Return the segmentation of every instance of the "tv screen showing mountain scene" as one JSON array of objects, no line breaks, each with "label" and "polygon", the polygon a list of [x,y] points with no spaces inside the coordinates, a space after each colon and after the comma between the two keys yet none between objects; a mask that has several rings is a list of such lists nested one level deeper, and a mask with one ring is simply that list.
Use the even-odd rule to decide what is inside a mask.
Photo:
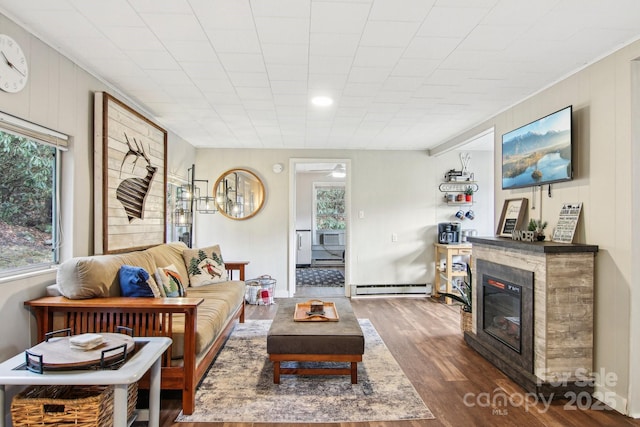
[{"label": "tv screen showing mountain scene", "polygon": [[571,127],[572,107],[570,106],[565,108],[503,135],[502,140],[502,189],[509,189],[543,185],[572,179],[572,131]]}]

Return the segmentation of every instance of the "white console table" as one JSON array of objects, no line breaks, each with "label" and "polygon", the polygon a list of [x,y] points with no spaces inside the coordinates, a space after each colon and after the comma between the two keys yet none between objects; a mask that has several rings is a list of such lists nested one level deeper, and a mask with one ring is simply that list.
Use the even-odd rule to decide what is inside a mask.
[{"label": "white console table", "polygon": [[145,373],[150,370],[149,409],[149,427],[159,427],[160,401],[161,362],[161,356],[171,344],[171,339],[166,337],[139,337],[134,339],[138,345],[136,351],[119,369],[95,370],[45,371],[41,374],[28,371],[22,367],[25,363],[25,354],[21,353],[0,364],[0,427],[5,427],[5,385],[114,385],[114,427],[127,427],[127,399],[128,385],[140,380]]}]

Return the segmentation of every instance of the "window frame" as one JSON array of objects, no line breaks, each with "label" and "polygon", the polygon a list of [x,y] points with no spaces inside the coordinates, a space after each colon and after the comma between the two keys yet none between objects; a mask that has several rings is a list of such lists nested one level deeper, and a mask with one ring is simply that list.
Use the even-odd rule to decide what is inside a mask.
[{"label": "window frame", "polygon": [[0,112],[0,131],[13,135],[23,137],[39,144],[53,148],[54,155],[51,192],[51,201],[52,205],[51,222],[52,257],[49,262],[34,263],[29,265],[6,269],[0,269],[0,280],[31,273],[49,270],[60,263],[61,236],[62,236],[60,211],[61,207],[62,152],[67,150],[68,137],[55,131],[49,129]]}]

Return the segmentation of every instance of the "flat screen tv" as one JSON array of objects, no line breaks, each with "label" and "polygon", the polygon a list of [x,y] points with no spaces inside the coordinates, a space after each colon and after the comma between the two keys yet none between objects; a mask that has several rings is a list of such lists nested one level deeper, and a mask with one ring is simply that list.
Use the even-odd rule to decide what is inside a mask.
[{"label": "flat screen tv", "polygon": [[502,189],[510,189],[537,186],[571,180],[573,176],[572,169],[572,106],[567,107],[507,133],[502,136]]}]

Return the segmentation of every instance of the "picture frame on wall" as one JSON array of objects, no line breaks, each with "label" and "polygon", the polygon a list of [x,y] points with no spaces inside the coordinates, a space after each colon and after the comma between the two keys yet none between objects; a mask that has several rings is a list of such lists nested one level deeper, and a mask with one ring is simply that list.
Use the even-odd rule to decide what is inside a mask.
[{"label": "picture frame on wall", "polygon": [[528,199],[524,198],[505,199],[496,234],[501,237],[511,237],[514,230],[518,230],[523,225],[527,207]]},{"label": "picture frame on wall", "polygon": [[94,247],[96,254],[116,253],[146,248],[166,242],[166,173],[167,131],[121,101],[105,92],[95,92],[94,97],[94,157],[95,179],[94,188],[95,194],[95,243]]}]

